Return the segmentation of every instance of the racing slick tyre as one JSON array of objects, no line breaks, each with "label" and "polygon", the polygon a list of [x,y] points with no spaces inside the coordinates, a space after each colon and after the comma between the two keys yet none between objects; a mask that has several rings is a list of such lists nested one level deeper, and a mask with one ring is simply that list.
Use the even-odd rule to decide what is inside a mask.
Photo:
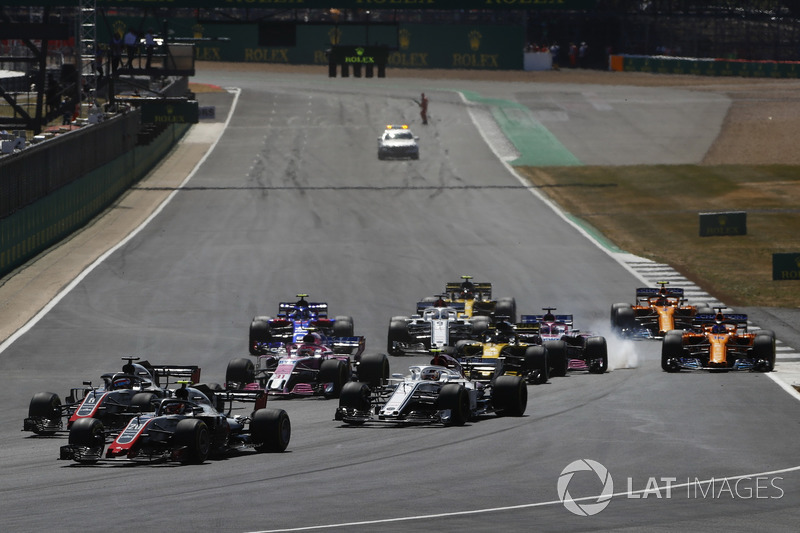
[{"label": "racing slick tyre", "polygon": [[255,381],[255,369],[254,364],[250,359],[244,358],[231,359],[227,367],[225,381],[228,388],[244,388],[244,386]]},{"label": "racing slick tyre", "polygon": [[562,377],[566,376],[568,368],[568,362],[566,344],[564,341],[559,340],[557,341],[548,341],[544,343],[547,353],[548,361],[551,366],[550,377]]},{"label": "racing slick tyre", "polygon": [[387,350],[391,355],[402,355],[402,350],[395,347],[395,343],[410,343],[410,336],[408,330],[408,323],[406,317],[393,317],[390,322],[388,333]]},{"label": "racing slick tyre", "polygon": [[608,362],[607,343],[605,338],[601,336],[594,336],[586,339],[584,353],[585,359],[590,373],[601,374],[606,372],[608,368]]},{"label": "racing slick tyre", "polygon": [[472,335],[477,336],[482,335],[489,329],[490,321],[489,317],[483,316],[479,316],[471,318],[472,330]]},{"label": "racing slick tyre", "polygon": [[160,397],[156,393],[152,392],[139,392],[134,395],[131,400],[130,409],[131,412],[146,413],[150,413],[155,411],[155,405],[154,401]]},{"label": "racing slick tyre", "polygon": [[202,420],[198,418],[186,418],[179,421],[176,427],[173,442],[179,448],[183,448],[179,460],[183,464],[202,464],[208,458],[211,447],[211,433],[206,423]]},{"label": "racing slick tyre", "polygon": [[352,316],[336,316],[333,325],[333,337],[350,337],[354,336],[354,322]]},{"label": "racing slick tyre", "polygon": [[752,354],[756,361],[756,365],[755,369],[764,372],[770,372],[774,370],[776,355],[775,336],[774,332],[767,330],[762,330],[757,333],[753,341]]},{"label": "racing slick tyre", "polygon": [[357,368],[357,372],[359,381],[366,383],[372,387],[383,385],[388,381],[390,374],[390,367],[388,358],[386,354],[378,353],[366,354],[362,356]]},{"label": "racing slick tyre", "polygon": [[528,396],[527,387],[523,378],[519,376],[499,376],[494,383],[491,396],[492,404],[498,416],[522,416],[526,411]]},{"label": "racing slick tyre", "polygon": [[544,346],[531,346],[526,348],[524,355],[524,374],[528,382],[537,385],[546,383],[549,378],[550,370],[547,356],[547,352]]},{"label": "racing slick tyre", "polygon": [[680,367],[676,360],[683,356],[683,333],[679,330],[672,330],[666,333],[662,341],[661,367],[663,371],[672,373],[680,371]]},{"label": "racing slick tyre", "polygon": [[68,441],[70,445],[82,449],[72,458],[77,462],[85,464],[93,464],[97,462],[101,456],[105,443],[105,432],[103,424],[99,419],[93,418],[81,418],[74,421],[70,428]]},{"label": "racing slick tyre", "polygon": [[614,331],[618,333],[635,327],[635,313],[630,304],[623,303],[621,304],[613,304],[611,312],[611,326]]},{"label": "racing slick tyre", "polygon": [[450,410],[450,417],[446,424],[456,426],[463,426],[469,418],[470,409],[468,392],[464,386],[456,383],[451,383],[443,385],[436,401],[436,408],[440,410]]},{"label": "racing slick tyre", "polygon": [[696,309],[696,314],[714,314],[714,309],[709,306],[704,306],[698,306]]},{"label": "racing slick tyre", "polygon": [[249,333],[249,353],[256,356],[258,353],[255,349],[255,344],[261,342],[270,342],[272,339],[270,324],[272,318],[268,316],[256,316],[251,323]]},{"label": "racing slick tyre", "polygon": [[255,412],[250,424],[251,439],[257,452],[282,452],[286,450],[290,441],[291,435],[291,423],[288,415],[284,409],[268,409],[264,408]]},{"label": "racing slick tyre", "polygon": [[495,315],[496,319],[499,317],[505,317],[506,320],[511,323],[516,323],[517,319],[516,301],[512,296],[498,299],[495,309]]},{"label": "racing slick tyre", "polygon": [[[371,408],[371,389],[366,383],[360,382],[347,382],[342,389],[339,400],[339,408],[349,411],[354,411],[360,413],[368,413]],[[345,423],[351,425],[361,425],[365,422],[361,420],[344,420]]]},{"label": "racing slick tyre", "polygon": [[326,388],[324,394],[326,398],[338,398],[341,392],[343,385],[349,381],[350,375],[349,363],[339,359],[328,359],[323,361],[320,367],[318,378],[319,382],[323,384],[333,384],[330,388]]},{"label": "racing slick tyre", "polygon": [[[54,427],[59,425],[61,416],[61,399],[57,394],[49,392],[39,392],[34,395],[30,401],[28,418],[41,420],[46,418],[48,425]],[[55,433],[55,430],[48,430],[42,429],[37,423],[37,427],[33,428],[34,433],[41,435],[51,435]]]}]

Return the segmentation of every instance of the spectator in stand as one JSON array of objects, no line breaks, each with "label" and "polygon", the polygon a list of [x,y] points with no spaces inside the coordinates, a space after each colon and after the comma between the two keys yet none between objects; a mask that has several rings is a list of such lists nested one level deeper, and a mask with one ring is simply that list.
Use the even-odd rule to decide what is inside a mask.
[{"label": "spectator in stand", "polygon": [[119,32],[115,32],[110,42],[108,52],[111,64],[111,70],[110,74],[115,74],[121,63],[122,57],[122,36]]},{"label": "spectator in stand", "polygon": [[144,41],[146,56],[146,64],[145,69],[151,69],[151,63],[156,43],[153,34],[153,30],[149,27],[144,37]]},{"label": "spectator in stand", "polygon": [[588,46],[586,42],[582,42],[578,51],[578,64],[580,68],[586,68],[588,63]]},{"label": "spectator in stand", "polygon": [[133,61],[135,57],[137,52],[139,39],[133,29],[129,29],[127,33],[125,34],[123,42],[126,52],[127,56],[127,60],[126,67],[132,70],[133,66]]},{"label": "spectator in stand", "polygon": [[569,64],[570,68],[576,68],[577,64],[577,60],[578,50],[577,46],[571,42],[569,45],[568,55],[569,57]]},{"label": "spectator in stand", "polygon": [[559,58],[560,48],[557,43],[553,43],[549,50],[552,58],[552,70],[560,70],[559,65]]}]

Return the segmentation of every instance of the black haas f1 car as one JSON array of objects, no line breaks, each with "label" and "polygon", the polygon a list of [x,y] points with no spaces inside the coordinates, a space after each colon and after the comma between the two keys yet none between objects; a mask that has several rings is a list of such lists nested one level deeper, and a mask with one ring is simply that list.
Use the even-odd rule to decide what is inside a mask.
[{"label": "black haas f1 car", "polygon": [[569,371],[587,371],[591,373],[602,374],[608,370],[608,359],[607,342],[604,337],[591,332],[574,329],[574,316],[570,314],[554,315],[556,308],[548,307],[541,309],[546,312],[541,315],[522,315],[522,321],[517,327],[524,333],[523,337],[529,342],[543,345],[546,349],[553,368],[552,376],[563,376]]},{"label": "black haas f1 car", "polygon": [[713,310],[707,306],[699,306],[687,305],[684,296],[684,288],[667,288],[668,281],[658,281],[660,288],[636,288],[636,303],[632,305],[627,303],[616,303],[612,305],[610,316],[611,328],[621,336],[635,339],[662,338],[668,332],[674,330],[688,330],[692,328],[695,316],[699,314],[713,314]]},{"label": "black haas f1 car", "polygon": [[497,376],[487,384],[472,381],[466,378],[458,362],[447,354],[436,354],[429,365],[411,366],[409,376],[395,375],[387,385],[375,386],[360,382],[350,382],[343,388],[334,419],[349,425],[361,425],[368,422],[392,423],[402,425],[427,424],[462,425],[469,421],[493,413],[499,416],[523,416],[527,406],[527,385],[521,376]]},{"label": "black haas f1 car", "polygon": [[252,355],[258,355],[258,343],[281,342],[285,344],[301,341],[305,334],[314,331],[329,337],[352,337],[354,333],[353,317],[349,316],[337,316],[333,318],[328,318],[328,303],[323,303],[306,301],[307,294],[298,294],[299,301],[293,302],[280,302],[277,317],[261,316],[254,317],[251,323],[249,333],[249,350]]},{"label": "black haas f1 car", "polygon": [[724,307],[719,307],[716,314],[700,314],[696,316],[691,331],[669,331],[662,341],[662,369],[667,372],[677,372],[682,369],[695,370],[701,369],[722,371],[735,370],[744,370],[769,372],[774,369],[776,354],[776,344],[774,332],[767,330],[760,330],[755,333],[749,333],[747,327],[747,314],[723,313]]},{"label": "black haas f1 car", "polygon": [[487,318],[491,321],[504,320],[510,322],[516,322],[517,313],[515,299],[511,297],[506,297],[494,300],[492,296],[492,283],[474,283],[471,276],[464,275],[461,282],[446,282],[445,294],[439,296],[427,297],[417,304],[417,314],[422,316],[424,309],[441,300],[447,305],[459,308],[461,313],[470,318],[482,316]]},{"label": "black haas f1 car", "polygon": [[443,349],[452,351],[456,343],[461,340],[480,338],[490,325],[489,317],[477,317],[471,318],[461,312],[464,308],[459,304],[448,304],[442,298],[430,306],[423,307],[420,315],[414,315],[410,317],[396,316],[391,318],[388,334],[387,349],[391,355],[419,355],[426,354],[435,349]]},{"label": "black haas f1 car", "polygon": [[102,374],[103,385],[93,387],[91,381],[84,382],[82,387],[74,387],[65,399],[66,403],[62,404],[60,397],[53,392],[39,392],[34,395],[29,405],[28,417],[24,420],[23,431],[29,431],[39,435],[52,435],[65,429],[69,429],[77,420],[90,418],[100,420],[107,430],[120,429],[125,426],[130,418],[143,411],[153,410],[152,399],[170,396],[169,379],[199,381],[200,368],[196,366],[154,365],[146,361],[136,362],[139,358],[127,356],[121,372]]},{"label": "black haas f1 car", "polygon": [[227,386],[251,390],[263,390],[270,394],[287,397],[320,395],[330,398],[338,397],[345,383],[351,380],[355,373],[363,382],[379,383],[389,377],[389,364],[386,354],[374,354],[362,355],[365,341],[363,337],[325,337],[316,332],[306,333],[301,343],[258,343],[255,350],[259,352],[256,363],[246,358],[237,358],[230,361],[226,373]]},{"label": "black haas f1 car", "polygon": [[456,343],[454,356],[460,364],[465,375],[472,381],[488,383],[496,376],[505,375],[522,376],[528,383],[541,384],[548,382],[550,374],[550,366],[547,351],[540,343],[526,342],[524,334],[520,333],[514,325],[506,322],[498,322],[489,326],[481,340],[461,340]]},{"label": "black haas f1 car", "polygon": [[[144,462],[163,461],[175,461],[185,464],[199,464],[210,458],[218,458],[250,448],[258,452],[282,452],[288,447],[291,434],[290,418],[283,409],[266,409],[267,395],[262,391],[229,391],[201,385],[194,387],[183,387],[175,391],[174,397],[160,399],[154,412],[134,416],[106,448],[106,432],[100,419],[81,419],[70,427],[69,444],[60,448],[60,459],[86,464],[92,464],[102,460],[131,460]],[[246,415],[233,415],[233,402],[247,402],[255,404],[254,410]],[[223,408],[227,401],[229,408]]]}]

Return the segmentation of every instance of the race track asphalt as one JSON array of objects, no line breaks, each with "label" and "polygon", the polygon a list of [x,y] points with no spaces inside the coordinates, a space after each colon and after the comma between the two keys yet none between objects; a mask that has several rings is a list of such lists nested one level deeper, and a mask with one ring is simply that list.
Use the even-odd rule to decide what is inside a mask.
[{"label": "race track asphalt", "polygon": [[[793,448],[800,435],[796,400],[761,373],[667,375],[660,371],[658,342],[621,342],[606,332],[610,303],[628,300],[641,278],[559,216],[515,177],[502,160],[516,156],[514,146],[493,144],[490,100],[528,102],[511,118],[523,122],[539,111],[529,102],[541,87],[456,81],[333,79],[312,75],[242,73],[219,78],[200,72],[195,81],[239,88],[240,95],[200,96],[217,105],[217,122],[200,126],[187,141],[214,148],[186,183],[175,170],[167,187],[143,181],[132,194],[169,200],[148,223],[84,275],[38,319],[1,346],[0,370],[6,379],[0,398],[7,407],[0,415],[1,515],[8,531],[106,531],[121,519],[136,520],[138,528],[230,531],[317,530],[326,531],[513,531],[614,530],[795,531],[800,466]],[[332,420],[336,400],[304,399],[270,401],[290,414],[294,430],[288,453],[242,456],[195,466],[113,464],[85,467],[55,460],[64,438],[32,437],[19,431],[33,392],[47,389],[64,396],[69,388],[120,366],[122,357],[136,355],[157,363],[200,364],[204,381],[223,381],[227,361],[246,354],[247,327],[253,315],[274,313],[278,303],[303,292],[330,305],[331,314],[353,315],[357,334],[367,336],[367,351],[383,351],[390,316],[410,313],[418,299],[437,292],[464,273],[494,284],[496,296],[515,296],[521,312],[532,313],[547,305],[574,314],[577,326],[607,334],[614,370],[602,376],[573,374],[530,389],[525,417],[489,418],[458,427],[345,427]],[[595,154],[613,157],[591,132],[597,120],[621,126],[608,128],[608,138],[621,131],[620,150],[634,132],[663,147],[662,163],[684,152],[680,129],[719,128],[725,112],[725,98],[704,96],[705,114],[675,112],[696,98],[682,91],[640,95],[632,112],[600,88],[547,87],[548,106],[562,94],[574,115],[546,130],[583,164]],[[420,161],[377,161],[376,138],[385,123],[409,122],[422,141]],[[579,503],[595,503],[603,487],[614,495],[607,507],[589,517],[572,514],[559,500],[559,479]],[[418,126],[412,98],[422,90],[431,97],[430,126]],[[566,467],[584,458],[605,466],[608,477],[584,470],[567,479]],[[417,359],[391,358],[392,372],[400,372]],[[674,134],[638,121],[675,124]],[[697,135],[693,143],[713,141],[713,131]]]}]

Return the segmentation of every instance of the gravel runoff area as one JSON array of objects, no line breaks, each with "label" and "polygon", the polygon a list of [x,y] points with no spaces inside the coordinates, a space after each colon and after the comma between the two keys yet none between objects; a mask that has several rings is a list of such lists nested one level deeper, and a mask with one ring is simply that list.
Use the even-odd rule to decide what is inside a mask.
[{"label": "gravel runoff area", "polygon": [[[394,78],[407,78],[545,83],[561,83],[671,87],[727,94],[732,103],[718,138],[706,155],[703,164],[800,164],[800,151],[796,147],[800,124],[800,80],[786,79],[724,78],[568,69],[556,71],[488,71],[466,70],[392,69],[386,74]],[[38,312],[85,268],[144,220],[163,199],[131,191],[103,215],[75,235],[0,281],[0,344],[6,340]],[[211,140],[198,131],[195,135],[190,134],[171,156],[146,178],[144,185],[176,185],[189,174],[211,145]],[[742,308],[755,323],[774,330],[783,342],[800,349],[800,307],[794,308]],[[204,73],[219,72],[222,86],[225,71],[324,74],[326,68],[318,66],[294,66],[273,64],[198,62],[195,69]],[[800,384],[800,371],[795,381]]]}]

